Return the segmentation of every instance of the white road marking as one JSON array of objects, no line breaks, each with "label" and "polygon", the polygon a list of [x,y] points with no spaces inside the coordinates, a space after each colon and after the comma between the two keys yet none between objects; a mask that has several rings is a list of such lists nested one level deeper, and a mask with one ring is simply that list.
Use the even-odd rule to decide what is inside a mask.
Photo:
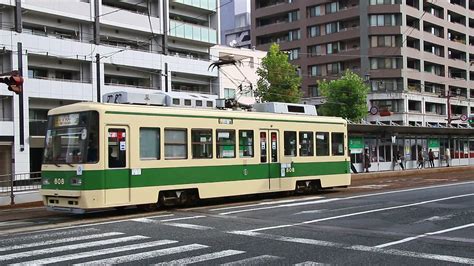
[{"label": "white road marking", "polygon": [[340,198],[332,198],[330,199],[324,199],[313,201],[309,201],[293,203],[284,204],[280,205],[263,207],[257,208],[245,209],[220,213],[218,214],[221,215],[226,215],[238,213],[254,211],[261,210],[273,209],[277,208],[292,207],[298,206],[309,205],[325,203],[340,200]]},{"label": "white road marking", "polygon": [[164,245],[177,243],[179,241],[165,240],[156,241],[143,243],[131,245],[102,249],[92,251],[54,257],[36,260],[22,262],[18,264],[12,264],[15,265],[42,265],[46,264],[62,262],[72,260],[84,258],[88,258],[96,256],[104,255],[139,249],[148,248]]},{"label": "white road marking", "polygon": [[224,251],[216,252],[202,255],[180,259],[162,263],[156,264],[157,265],[183,265],[200,262],[212,260],[225,257],[241,254],[246,252],[245,251],[231,250],[226,250]]},{"label": "white road marking", "polygon": [[220,265],[223,266],[231,266],[246,265],[244,266],[257,265],[270,264],[270,260],[271,261],[282,259],[281,257],[266,255],[261,255],[263,256],[259,256],[240,260],[227,263],[223,264]]},{"label": "white road marking", "polygon": [[431,203],[436,202],[454,199],[472,196],[474,196],[474,192],[469,194],[466,194],[448,197],[431,200],[413,203],[389,207],[370,210],[353,213],[323,218],[307,221],[297,223],[293,224],[290,224],[275,226],[260,228],[248,230],[254,232],[275,229],[291,227],[307,224],[310,224],[325,221],[332,220],[349,217],[372,213],[380,212],[388,210],[398,209],[427,204]]},{"label": "white road marking", "polygon": [[37,232],[33,234],[29,232],[29,235],[24,235],[25,233],[17,235],[15,238],[3,239],[4,237],[2,239],[2,245],[9,245],[9,243],[13,243],[12,244],[24,241],[31,241],[43,239],[48,238],[56,238],[76,235],[81,234],[88,234],[95,233],[99,232],[99,230],[94,228],[84,228],[86,229],[71,230],[60,232],[52,232],[45,234],[36,234]]},{"label": "white road marking", "polygon": [[329,265],[331,264],[317,263],[319,262],[307,261],[305,262],[294,264],[294,266],[320,266]]},{"label": "white road marking", "polygon": [[314,197],[309,197],[297,199],[293,199],[274,201],[267,201],[254,204],[243,205],[226,207],[219,208],[213,209],[208,210],[211,211],[219,211],[231,209],[241,208],[258,206],[267,205],[271,205],[284,203],[288,203],[302,201],[307,201],[311,200],[324,198],[325,197],[317,196],[312,196]]},{"label": "white road marking", "polygon": [[215,229],[212,227],[204,226],[191,224],[179,223],[164,223],[162,224],[166,225],[183,228],[199,230],[208,230]]},{"label": "white road marking", "polygon": [[0,261],[3,261],[38,255],[48,254],[56,252],[61,252],[79,249],[99,246],[125,242],[144,239],[148,239],[150,237],[142,236],[129,236],[131,237],[126,237],[106,240],[96,241],[78,244],[69,245],[65,246],[61,246],[50,248],[22,252],[18,253],[14,253],[6,255],[0,255]]},{"label": "white road marking", "polygon": [[323,209],[319,210],[313,210],[303,211],[293,214],[294,215],[305,214],[309,214],[320,213],[326,211],[326,209]]},{"label": "white road marking", "polygon": [[231,231],[230,233],[234,234],[251,236],[266,239],[288,242],[306,244],[319,246],[340,248],[348,250],[370,252],[389,255],[409,257],[426,259],[456,263],[474,264],[474,259],[454,256],[434,254],[427,253],[413,252],[401,250],[391,249],[385,249],[360,245],[349,245],[333,242],[323,241],[311,239],[299,238],[288,237],[275,235],[265,234],[256,232],[242,231]]},{"label": "white road marking", "polygon": [[44,241],[31,243],[15,245],[10,246],[0,247],[0,252],[13,250],[26,248],[42,246],[55,244],[72,242],[74,241],[87,240],[97,238],[109,237],[112,236],[122,235],[125,233],[115,232],[110,232],[112,233],[96,234],[83,236],[66,238],[51,240]]},{"label": "white road marking", "polygon": [[161,222],[166,222],[175,221],[184,220],[193,219],[204,218],[207,216],[194,216],[190,217],[186,217],[176,218],[170,219],[158,220]]},{"label": "white road marking", "polygon": [[86,262],[87,263],[75,264],[78,265],[105,265],[116,264],[148,259],[161,256],[179,253],[207,248],[209,246],[197,244],[191,244],[189,245],[169,248],[165,249],[155,250],[152,251],[133,254],[99,260]]},{"label": "white road marking", "polygon": [[434,216],[415,222],[417,223],[430,222],[438,221],[447,220],[453,217],[455,215],[446,215],[444,216]]},{"label": "white road marking", "polygon": [[468,224],[451,228],[446,229],[438,231],[432,232],[427,233],[419,235],[412,237],[410,237],[400,240],[387,243],[376,246],[376,248],[383,248],[411,241],[417,239],[433,235],[443,234],[444,233],[462,229],[474,226],[474,223],[470,223],[472,224]]},{"label": "white road marking", "polygon": [[34,222],[24,221],[7,221],[5,222],[0,222],[0,227],[6,226],[19,225],[29,225],[34,224]]},{"label": "white road marking", "polygon": [[365,188],[374,189],[380,189],[388,186],[390,185],[365,185],[361,186],[351,186],[351,188],[360,189],[367,189]]}]

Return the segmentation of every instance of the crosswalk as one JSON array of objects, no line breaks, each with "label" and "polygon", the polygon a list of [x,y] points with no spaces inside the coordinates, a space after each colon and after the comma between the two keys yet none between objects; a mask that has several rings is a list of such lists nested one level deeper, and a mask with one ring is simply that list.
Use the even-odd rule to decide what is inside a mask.
[{"label": "crosswalk", "polygon": [[[15,241],[11,239],[0,243],[0,265],[43,265],[56,263],[78,265],[105,265],[127,263],[140,263],[160,265],[182,265],[200,263],[220,264],[228,266],[241,265],[257,265],[275,263],[288,264],[284,257],[264,254],[256,254],[241,250],[227,249],[220,247],[214,247],[200,243],[186,243],[172,239],[154,239],[148,236],[140,235],[131,235],[121,232],[101,232],[97,229],[87,231],[77,231],[76,235],[70,232],[64,232],[64,235],[43,233],[19,238]],[[304,262],[304,265],[319,265],[309,262]]]}]

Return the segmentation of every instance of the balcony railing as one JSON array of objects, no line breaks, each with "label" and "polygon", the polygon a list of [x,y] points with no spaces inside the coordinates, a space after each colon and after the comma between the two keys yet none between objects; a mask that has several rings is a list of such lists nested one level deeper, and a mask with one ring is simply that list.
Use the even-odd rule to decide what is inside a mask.
[{"label": "balcony railing", "polygon": [[211,11],[216,11],[217,7],[217,1],[215,0],[173,0],[174,3],[179,3],[181,4],[195,7]]},{"label": "balcony railing", "polygon": [[211,28],[201,26],[174,20],[170,20],[169,30],[170,36],[182,38],[197,41],[209,43],[213,44],[217,44],[217,31]]}]

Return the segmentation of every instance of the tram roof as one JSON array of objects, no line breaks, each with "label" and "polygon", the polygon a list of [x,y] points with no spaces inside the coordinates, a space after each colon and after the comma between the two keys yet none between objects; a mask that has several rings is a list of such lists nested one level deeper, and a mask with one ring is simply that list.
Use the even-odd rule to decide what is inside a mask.
[{"label": "tram roof", "polygon": [[406,126],[379,125],[365,124],[348,124],[348,130],[349,134],[371,134],[378,135],[376,134],[395,135],[399,134],[406,135],[419,135],[434,136],[434,135],[441,136],[439,135],[448,136],[474,136],[474,128],[454,128],[428,127]]},{"label": "tram roof", "polygon": [[302,121],[338,124],[347,124],[346,120],[338,117],[315,116],[311,116],[300,114],[284,114],[260,112],[241,111],[231,110],[203,109],[193,108],[186,108],[159,106],[154,106],[123,104],[102,103],[86,102],[82,102],[55,108],[49,111],[48,115],[53,115],[65,113],[93,110],[126,114],[163,114],[196,117],[209,117],[222,118],[245,119],[253,119],[289,121],[302,122]]}]

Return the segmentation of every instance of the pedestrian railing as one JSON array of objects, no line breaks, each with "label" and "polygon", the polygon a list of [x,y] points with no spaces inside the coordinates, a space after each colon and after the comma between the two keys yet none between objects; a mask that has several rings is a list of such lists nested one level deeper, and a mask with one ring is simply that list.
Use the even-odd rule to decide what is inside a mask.
[{"label": "pedestrian railing", "polygon": [[0,196],[5,196],[9,195],[11,199],[11,203],[13,206],[14,202],[15,193],[27,191],[32,191],[39,190],[41,186],[41,172],[33,172],[31,173],[27,173],[4,175],[0,175]]}]

